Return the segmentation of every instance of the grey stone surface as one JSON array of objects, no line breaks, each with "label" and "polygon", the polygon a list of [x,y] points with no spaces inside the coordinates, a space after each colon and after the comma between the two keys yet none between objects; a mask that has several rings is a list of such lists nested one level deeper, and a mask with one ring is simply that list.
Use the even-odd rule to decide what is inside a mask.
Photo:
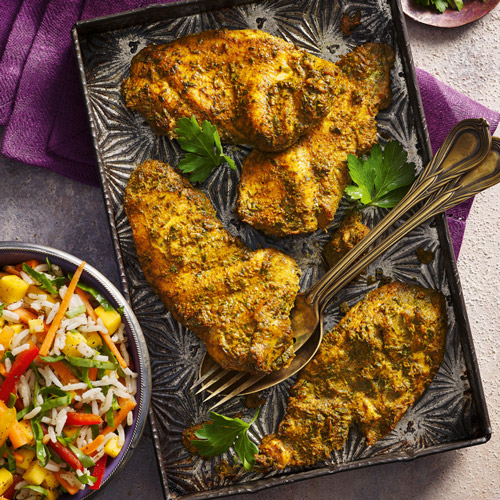
[{"label": "grey stone surface", "polygon": [[[500,401],[497,381],[500,376],[500,211],[498,207],[500,185],[477,197],[471,213],[459,262],[459,267],[494,433],[489,443],[477,447],[421,458],[411,462],[385,465],[333,475],[283,486],[238,498],[251,500],[304,499],[325,500],[335,498],[347,500],[469,500],[500,500],[500,440],[495,433],[500,424]],[[0,240],[14,240],[40,243],[62,249],[90,262],[119,286],[118,277],[104,206],[100,190],[77,183],[46,170],[10,161],[0,156]],[[476,23],[461,28],[441,30],[409,21],[408,28],[416,65],[439,77],[443,81],[492,109],[500,111],[500,7]],[[162,499],[162,492],[150,434],[148,428],[136,452],[120,476],[97,496],[101,500],[124,499]]]}]

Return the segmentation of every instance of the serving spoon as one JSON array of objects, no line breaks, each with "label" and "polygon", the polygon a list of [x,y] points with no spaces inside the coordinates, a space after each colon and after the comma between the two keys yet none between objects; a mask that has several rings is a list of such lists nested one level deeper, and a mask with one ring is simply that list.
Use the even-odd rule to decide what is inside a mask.
[{"label": "serving spoon", "polygon": [[[410,231],[429,218],[452,207],[500,181],[500,139],[494,139],[493,146],[487,121],[481,119],[461,121],[450,133],[438,152],[424,170],[403,199],[365,238],[314,285],[306,291],[298,295],[291,314],[292,326],[296,340],[294,344],[296,355],[291,364],[286,368],[267,375],[258,375],[224,370],[207,355],[200,366],[200,378],[195,386],[204,382],[198,392],[211,388],[212,393],[205,401],[219,394],[228,393],[212,409],[235,396],[253,393],[272,386],[292,376],[310,361],[317,351],[323,338],[323,315],[325,307],[333,296],[356,276],[370,263]],[[427,200],[424,206],[394,231],[369,253],[364,255],[359,261],[355,262],[381,234],[385,232],[395,221],[417,204]]]}]

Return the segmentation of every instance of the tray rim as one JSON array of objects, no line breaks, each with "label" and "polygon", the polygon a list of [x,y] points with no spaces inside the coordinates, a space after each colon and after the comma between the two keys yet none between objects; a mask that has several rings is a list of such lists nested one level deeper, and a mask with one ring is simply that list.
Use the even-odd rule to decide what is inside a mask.
[{"label": "tray rim", "polygon": [[[492,431],[469,321],[446,217],[441,213],[435,218],[456,321],[473,399],[480,420],[477,425],[481,430],[481,436],[430,446],[423,449],[402,451],[377,456],[351,462],[301,471],[282,477],[273,477],[182,495],[173,496],[169,490],[167,472],[163,462],[155,415],[150,407],[149,412],[151,432],[153,436],[157,465],[162,481],[164,498],[195,499],[217,498],[235,494],[257,492],[268,488],[334,473],[363,468],[373,465],[412,461],[416,458],[486,443],[491,437]],[[97,141],[97,128],[93,114],[87,84],[80,41],[81,36],[139,25],[160,20],[157,16],[166,14],[172,18],[253,3],[258,0],[174,0],[170,3],[154,4],[145,7],[87,20],[78,21],[73,27],[71,32],[94,150],[98,166],[100,183],[107,214],[122,289],[126,300],[130,303],[130,295],[117,228],[114,219],[111,195],[105,180],[105,166]],[[415,116],[417,139],[422,147],[422,158],[425,165],[433,156],[419,89],[401,0],[387,0],[391,8],[391,15],[395,31],[395,43],[399,49],[406,77],[410,105]],[[191,12],[168,15],[182,7]]]}]

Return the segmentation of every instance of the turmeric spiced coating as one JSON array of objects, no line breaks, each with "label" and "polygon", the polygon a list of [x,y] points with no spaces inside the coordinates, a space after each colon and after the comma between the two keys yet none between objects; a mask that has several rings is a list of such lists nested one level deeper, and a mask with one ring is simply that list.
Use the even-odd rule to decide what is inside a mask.
[{"label": "turmeric spiced coating", "polygon": [[199,122],[206,119],[216,126],[224,142],[252,145],[263,151],[279,151],[288,147],[329,112],[333,96],[340,90],[337,84],[339,70],[336,66],[263,31],[246,29],[207,31],[186,36],[163,45],[149,45],[132,58],[130,77],[122,82],[122,92],[127,106],[143,115],[156,133],[173,136],[177,121],[181,117],[195,116]]},{"label": "turmeric spiced coating", "polygon": [[333,234],[331,238],[326,244],[323,250],[323,254],[329,266],[333,267],[350,251],[367,235],[370,230],[362,221],[362,217],[361,212],[355,210],[347,213],[342,219],[337,229]]},{"label": "turmeric spiced coating", "polygon": [[133,173],[127,186],[124,206],[131,225],[138,256],[146,278],[175,318],[197,334],[206,345],[208,353],[225,368],[258,373],[268,373],[287,365],[293,356],[293,337],[289,315],[299,288],[299,269],[292,258],[274,249],[250,250],[225,230],[208,198],[167,164],[149,160],[140,165]]},{"label": "turmeric spiced coating", "polygon": [[257,464],[267,468],[283,468],[287,466],[306,466],[328,458],[333,450],[342,448],[347,438],[350,427],[355,423],[366,438],[366,444],[371,445],[391,431],[406,411],[422,394],[429,385],[443,360],[447,320],[444,297],[439,292],[418,286],[394,282],[374,290],[352,308],[333,330],[326,335],[317,355],[302,371],[290,393],[287,412],[276,433],[264,437],[257,456]]},{"label": "turmeric spiced coating", "polygon": [[332,221],[349,180],[347,154],[361,155],[370,150],[377,141],[376,116],[379,110],[389,105],[391,100],[390,83],[390,71],[394,58],[392,49],[384,44],[366,43],[345,56],[337,63],[342,75],[339,85],[344,92],[335,98],[330,114],[287,150],[277,153],[271,153],[254,150],[243,163],[237,210],[240,218],[262,232],[277,237],[311,232],[328,226]]}]

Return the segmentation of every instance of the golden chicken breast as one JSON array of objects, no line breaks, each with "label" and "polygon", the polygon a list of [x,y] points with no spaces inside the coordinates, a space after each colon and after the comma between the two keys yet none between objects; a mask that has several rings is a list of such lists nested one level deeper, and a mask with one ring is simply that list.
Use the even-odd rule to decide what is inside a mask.
[{"label": "golden chicken breast", "polygon": [[342,82],[337,84],[345,91],[336,97],[330,113],[295,144],[285,151],[272,153],[253,150],[243,163],[237,207],[237,213],[241,219],[264,233],[277,237],[313,232],[319,228],[326,228],[332,221],[349,180],[347,154],[360,155],[368,151],[377,142],[376,117],[378,110],[390,104],[390,71],[394,58],[392,49],[385,44],[367,43],[342,58],[337,64],[342,74]]},{"label": "golden chicken breast", "polygon": [[276,433],[264,437],[257,456],[257,464],[266,468],[310,465],[328,458],[333,450],[341,449],[347,439],[350,427],[355,423],[366,438],[366,444],[371,445],[391,431],[406,411],[423,393],[429,385],[443,360],[447,325],[445,299],[439,292],[418,286],[394,282],[374,290],[352,308],[333,330],[327,333],[317,355],[303,370],[291,390],[286,414]]},{"label": "golden chicken breast", "polygon": [[209,199],[167,164],[149,160],[140,165],[133,173],[127,186],[124,204],[131,226],[139,260],[147,280],[176,319],[198,335],[205,344],[209,355],[225,368],[256,373],[268,373],[288,365],[293,356],[293,336],[289,315],[299,288],[299,268],[292,258],[274,249],[250,250],[228,232],[217,218]]},{"label": "golden chicken breast", "polygon": [[173,136],[178,118],[195,116],[199,122],[206,119],[216,126],[224,142],[252,145],[263,151],[280,151],[292,145],[313,125],[319,122],[330,110],[333,97],[341,90],[337,83],[339,71],[337,67],[263,31],[246,29],[209,31],[188,35],[167,44],[147,46],[132,59],[130,77],[122,82],[122,92],[127,106],[143,115],[156,133]]}]

